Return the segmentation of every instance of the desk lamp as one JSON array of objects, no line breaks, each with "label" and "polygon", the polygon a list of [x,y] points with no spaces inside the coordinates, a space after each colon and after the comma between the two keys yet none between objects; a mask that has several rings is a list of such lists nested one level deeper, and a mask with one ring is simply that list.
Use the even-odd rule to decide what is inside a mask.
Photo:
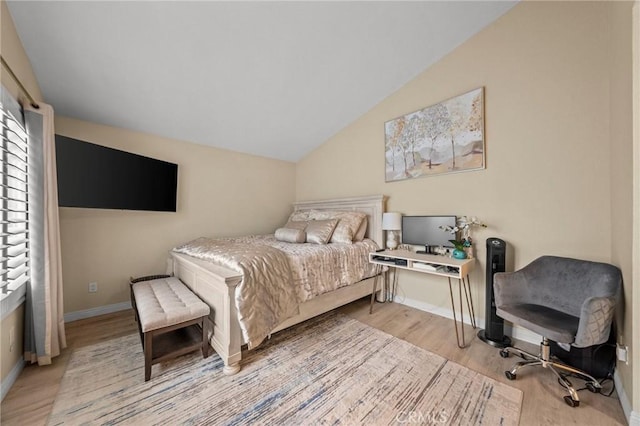
[{"label": "desk lamp", "polygon": [[401,228],[402,217],[401,213],[395,212],[387,212],[383,213],[382,222],[382,229],[387,231],[387,236],[386,247],[391,250],[393,250],[397,248],[399,244],[398,232]]}]

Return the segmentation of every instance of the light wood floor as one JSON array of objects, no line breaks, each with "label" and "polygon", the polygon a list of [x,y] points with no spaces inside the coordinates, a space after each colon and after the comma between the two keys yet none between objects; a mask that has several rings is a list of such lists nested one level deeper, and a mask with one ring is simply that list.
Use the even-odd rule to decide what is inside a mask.
[{"label": "light wood floor", "polygon": [[[581,405],[577,408],[568,407],[561,398],[566,394],[551,372],[536,368],[520,373],[516,381],[509,381],[504,376],[504,370],[509,369],[518,358],[503,359],[498,355],[498,350],[478,340],[470,326],[466,328],[467,339],[474,337],[467,349],[459,349],[455,342],[455,336],[451,320],[427,313],[395,303],[376,304],[374,314],[369,316],[367,300],[359,300],[338,310],[343,313],[362,322],[500,381],[522,390],[524,395],[520,424],[525,425],[604,425],[627,424],[616,393],[611,397],[580,391]],[[74,349],[100,341],[138,332],[130,310],[66,324],[68,347],[60,357],[56,358],[51,366],[40,367],[30,366],[26,367],[2,403],[1,425],[45,425],[50,412],[71,353]],[[538,351],[533,345],[522,344],[523,349]]]}]

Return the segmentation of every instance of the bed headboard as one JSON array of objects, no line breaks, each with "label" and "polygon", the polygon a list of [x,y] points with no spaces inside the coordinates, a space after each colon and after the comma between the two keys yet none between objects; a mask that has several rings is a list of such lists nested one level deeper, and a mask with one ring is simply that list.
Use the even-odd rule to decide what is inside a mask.
[{"label": "bed headboard", "polygon": [[357,211],[367,214],[368,224],[366,237],[372,239],[382,248],[384,247],[382,224],[382,214],[385,210],[385,205],[387,197],[383,195],[375,195],[373,196],[342,198],[338,199],[314,201],[302,201],[293,203],[294,211],[309,210],[328,210]]}]

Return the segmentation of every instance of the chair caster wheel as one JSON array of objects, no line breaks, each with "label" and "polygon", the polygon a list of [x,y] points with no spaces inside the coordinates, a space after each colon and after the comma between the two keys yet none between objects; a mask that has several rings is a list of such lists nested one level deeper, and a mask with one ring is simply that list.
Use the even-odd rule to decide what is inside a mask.
[{"label": "chair caster wheel", "polygon": [[508,350],[504,349],[501,349],[499,353],[502,358],[508,358],[510,354],[509,354]]},{"label": "chair caster wheel", "polygon": [[510,371],[505,371],[505,376],[510,380],[515,380],[517,376],[517,375],[513,373]]},{"label": "chair caster wheel", "polygon": [[600,393],[601,389],[601,388],[597,386],[592,382],[587,382],[586,385],[585,385],[588,390],[593,393]]},{"label": "chair caster wheel", "polygon": [[565,403],[571,407],[578,407],[580,402],[580,401],[572,399],[570,395],[566,395],[568,396],[564,396],[564,399]]}]

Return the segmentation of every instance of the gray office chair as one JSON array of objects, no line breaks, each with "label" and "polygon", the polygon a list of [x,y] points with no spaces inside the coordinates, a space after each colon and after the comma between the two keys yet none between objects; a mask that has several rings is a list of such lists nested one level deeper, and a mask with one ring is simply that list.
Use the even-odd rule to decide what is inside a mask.
[{"label": "gray office chair", "polygon": [[608,340],[615,309],[620,297],[621,281],[621,271],[613,265],[561,257],[542,256],[518,271],[510,273],[496,273],[494,277],[494,291],[497,316],[533,331],[543,336],[539,355],[535,355],[514,347],[503,348],[499,353],[504,359],[514,352],[525,360],[517,363],[505,374],[508,379],[515,380],[518,370],[527,366],[541,366],[554,372],[560,382],[571,394],[564,397],[565,402],[574,408],[580,404],[578,394],[569,381],[557,369],[577,375],[587,381],[585,386],[593,393],[601,392],[601,385],[596,379],[587,373],[550,358],[549,340],[582,348],[604,343]]}]

